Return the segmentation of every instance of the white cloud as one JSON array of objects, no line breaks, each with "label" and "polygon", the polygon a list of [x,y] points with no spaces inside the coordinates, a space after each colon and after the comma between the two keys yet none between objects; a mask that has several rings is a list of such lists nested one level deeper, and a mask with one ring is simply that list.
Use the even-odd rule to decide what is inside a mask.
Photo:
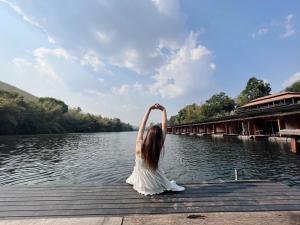
[{"label": "white cloud", "polygon": [[216,64],[215,63],[211,63],[210,66],[212,70],[215,70],[216,68]]},{"label": "white cloud", "polygon": [[155,95],[159,95],[164,98],[173,98],[181,96],[190,94],[201,93],[201,89],[205,90],[208,84],[210,83],[211,77],[216,66],[212,61],[213,59],[211,52],[205,47],[197,44],[197,34],[191,32],[185,43],[171,58],[169,62],[161,67],[153,77],[155,81],[153,85],[152,84],[150,88],[150,92]]},{"label": "white cloud", "polygon": [[298,81],[300,81],[300,72],[298,72],[296,73],[291,76],[283,83],[283,87],[285,88],[289,86]]},{"label": "white cloud", "polygon": [[32,67],[38,71],[42,72],[41,73],[46,75],[52,79],[61,83],[63,83],[62,79],[61,78],[56,72],[49,62],[47,61],[47,57],[50,56],[54,56],[59,58],[63,58],[67,60],[73,58],[68,52],[68,51],[62,48],[48,49],[50,48],[38,48],[34,50],[33,49],[33,53],[34,59],[30,61],[26,59],[22,58],[14,58],[12,61],[22,73],[26,68],[31,67]]},{"label": "white cloud", "polygon": [[269,29],[265,27],[261,27],[263,28],[259,28],[256,32],[252,33],[252,38],[254,39],[262,36],[267,34],[269,31]]},{"label": "white cloud", "polygon": [[[116,66],[140,74],[152,74],[156,69],[164,64],[168,58],[168,54],[163,53],[159,50],[167,48],[168,50],[180,47],[189,33],[185,23],[186,18],[184,14],[180,12],[179,0],[148,0],[142,1],[138,0],[110,1],[100,1],[76,2],[76,8],[89,8],[89,13],[78,11],[78,16],[74,16],[73,6],[69,1],[60,2],[59,7],[65,9],[63,17],[59,10],[49,10],[52,8],[58,7],[56,2],[52,1],[45,3],[43,1],[39,2],[39,7],[32,7],[30,12],[38,18],[47,18],[43,24],[47,29],[48,32],[59,40],[59,44],[67,49],[71,49],[79,55],[82,49],[93,49],[107,68]],[[70,19],[72,20],[72,24],[76,24],[76,26],[70,26]],[[20,5],[25,4],[21,2]]]},{"label": "white cloud", "polygon": [[17,66],[17,68],[18,68],[20,72],[24,72],[25,71],[27,67],[32,65],[32,63],[27,60],[23,58],[14,58],[13,61],[12,61],[15,66]]},{"label": "white cloud", "polygon": [[8,6],[26,22],[31,25],[37,28],[43,32],[46,36],[49,43],[52,44],[56,44],[56,42],[54,38],[48,34],[47,30],[38,22],[34,19],[28,14],[23,11],[20,6],[10,1],[6,0],[0,0],[0,3],[6,4]]},{"label": "white cloud", "polygon": [[84,66],[87,65],[91,66],[92,67],[94,71],[98,71],[101,67],[104,67],[104,65],[99,58],[98,54],[94,51],[92,50],[88,50],[84,55],[80,61],[80,64]]},{"label": "white cloud", "polygon": [[40,47],[42,48],[38,48],[33,51],[33,55],[37,58],[44,58],[48,55],[52,55],[57,57],[61,57],[65,59],[69,59],[73,57],[71,55],[66,49],[62,48],[53,48],[55,49],[46,48]]},{"label": "white cloud", "polygon": [[283,39],[288,38],[292,36],[296,33],[296,31],[294,27],[293,22],[294,14],[289,14],[285,19],[284,25],[285,29],[285,32],[280,35],[280,38]]},{"label": "white cloud", "polygon": [[138,92],[145,92],[146,91],[144,86],[138,82],[135,82],[134,86],[133,84],[133,89]]},{"label": "white cloud", "polygon": [[126,68],[135,72],[139,74],[143,74],[145,71],[138,65],[140,62],[140,58],[141,60],[142,56],[140,56],[138,51],[132,48],[131,49],[127,49],[123,51],[120,55],[113,57],[112,57],[110,62],[111,64],[122,68]]},{"label": "white cloud", "polygon": [[271,33],[275,34],[275,32],[279,32],[278,28],[279,29],[284,29],[284,32],[279,34],[279,39],[285,39],[290,37],[296,34],[296,30],[294,26],[293,22],[295,15],[293,14],[289,14],[285,17],[284,21],[276,20],[273,19],[269,24],[262,26],[256,31],[251,34],[251,36],[253,39],[257,39],[268,34],[268,33],[273,34]]},{"label": "white cloud", "polygon": [[23,12],[23,11],[18,5],[6,0],[0,0],[0,2],[1,2],[8,5],[9,7],[19,15],[21,16],[23,20],[36,27],[41,29],[42,27],[42,26],[28,15]]},{"label": "white cloud", "polygon": [[87,90],[86,93],[87,93],[94,96],[101,97],[102,98],[106,96],[106,94],[100,91],[96,90]]},{"label": "white cloud", "polygon": [[112,93],[116,95],[126,95],[131,96],[133,93],[133,95],[138,94],[147,94],[148,92],[144,86],[145,85],[143,85],[136,81],[135,83],[131,85],[127,84],[123,84],[118,88],[114,88],[112,89]]},{"label": "white cloud", "polygon": [[101,43],[106,44],[110,43],[111,41],[111,40],[110,36],[106,33],[98,31],[96,31],[96,37]]},{"label": "white cloud", "polygon": [[53,48],[55,49],[46,48],[40,47],[42,48],[38,48],[33,51],[33,54],[35,58],[35,62],[34,67],[39,70],[43,73],[47,75],[54,80],[63,83],[63,81],[51,65],[52,64],[48,63],[47,58],[49,56],[54,56],[59,58],[63,58],[67,60],[74,58],[68,51],[63,48]]},{"label": "white cloud", "polygon": [[179,13],[179,1],[177,0],[152,0],[152,1],[159,10],[159,11],[168,15],[176,14]]},{"label": "white cloud", "polygon": [[52,36],[48,35],[47,38],[48,42],[52,44],[55,44],[56,42],[54,38]]},{"label": "white cloud", "polygon": [[35,56],[35,60],[36,62],[34,67],[50,77],[51,78],[56,81],[63,82],[61,78],[55,71],[53,67],[48,63],[46,58],[48,55],[52,55],[57,57],[61,57],[65,59],[69,59],[72,57],[71,56],[65,49],[61,48],[52,49],[46,48],[38,48],[33,51],[33,55]]},{"label": "white cloud", "polygon": [[113,88],[113,93],[119,95],[123,95],[128,93],[130,89],[130,86],[127,84],[122,84],[124,85],[120,85],[122,86],[118,88]]}]

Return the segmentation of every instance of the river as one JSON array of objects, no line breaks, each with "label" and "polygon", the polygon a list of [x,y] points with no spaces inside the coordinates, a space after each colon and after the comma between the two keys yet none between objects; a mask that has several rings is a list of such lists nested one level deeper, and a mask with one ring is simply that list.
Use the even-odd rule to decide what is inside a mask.
[{"label": "river", "polygon": [[[46,184],[50,185],[65,184],[108,184],[124,182],[131,172],[134,165],[134,151],[136,132],[114,132],[110,133],[70,134],[48,135],[0,136],[0,184],[4,185],[27,184]],[[240,169],[240,179],[267,179],[280,181],[286,184],[300,186],[300,156],[289,152],[289,144],[264,141],[255,141],[251,140],[243,141],[236,138],[224,138],[198,137],[174,135],[167,135],[164,153],[162,160],[162,166],[168,178],[173,179],[180,183],[203,181],[230,180],[234,179],[234,169]]]}]

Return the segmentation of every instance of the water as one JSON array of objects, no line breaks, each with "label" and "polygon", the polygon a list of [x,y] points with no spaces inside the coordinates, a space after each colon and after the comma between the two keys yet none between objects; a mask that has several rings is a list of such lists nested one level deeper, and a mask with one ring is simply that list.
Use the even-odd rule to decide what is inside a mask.
[{"label": "water", "polygon": [[[9,136],[0,136],[0,184],[83,184],[119,183],[125,181],[132,171],[134,163],[134,152],[136,132],[125,132],[121,133],[102,133],[80,134],[45,135]],[[220,138],[167,135],[165,152],[162,164],[163,168],[168,178],[173,179],[181,183],[199,181],[230,180],[234,179],[234,169],[240,169],[240,179],[268,179],[280,181],[290,185],[300,186],[300,156],[289,152],[289,143],[274,143],[266,141],[244,141],[233,138]]]}]

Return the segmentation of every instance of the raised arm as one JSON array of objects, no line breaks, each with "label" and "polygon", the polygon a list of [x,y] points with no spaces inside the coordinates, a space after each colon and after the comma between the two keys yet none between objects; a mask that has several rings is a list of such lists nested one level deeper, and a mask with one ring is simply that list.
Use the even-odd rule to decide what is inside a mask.
[{"label": "raised arm", "polygon": [[140,125],[136,141],[143,140],[143,136],[145,128],[149,115],[151,111],[155,106],[151,106],[147,109],[146,113],[145,113]]},{"label": "raised arm", "polygon": [[157,108],[161,110],[162,112],[162,126],[163,136],[163,140],[164,142],[166,137],[167,131],[167,115],[165,107],[164,107],[161,105],[157,104]]},{"label": "raised arm", "polygon": [[164,141],[167,133],[167,115],[166,110],[164,107],[162,114],[162,128],[164,136]]},{"label": "raised arm", "polygon": [[167,115],[166,110],[167,109],[163,108],[162,113],[162,125],[163,137],[164,142],[166,137],[167,131]]}]

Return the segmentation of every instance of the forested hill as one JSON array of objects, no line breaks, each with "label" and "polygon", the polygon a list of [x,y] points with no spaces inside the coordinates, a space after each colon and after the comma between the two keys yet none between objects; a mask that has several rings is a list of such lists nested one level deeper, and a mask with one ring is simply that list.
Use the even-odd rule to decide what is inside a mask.
[{"label": "forested hill", "polygon": [[0,83],[0,90],[9,92],[13,92],[18,94],[24,97],[24,100],[29,101],[38,101],[38,97],[35,96],[14,86],[11,85],[3,82],[1,80]]},{"label": "forested hill", "polygon": [[100,115],[93,115],[89,113],[83,113],[79,107],[75,108],[71,108],[62,101],[60,100],[48,97],[39,98],[5,83],[1,82],[0,91],[0,135],[13,134],[34,134],[57,133],[71,133],[117,131],[132,131],[133,129],[130,124],[121,122],[119,118],[107,118]]}]

